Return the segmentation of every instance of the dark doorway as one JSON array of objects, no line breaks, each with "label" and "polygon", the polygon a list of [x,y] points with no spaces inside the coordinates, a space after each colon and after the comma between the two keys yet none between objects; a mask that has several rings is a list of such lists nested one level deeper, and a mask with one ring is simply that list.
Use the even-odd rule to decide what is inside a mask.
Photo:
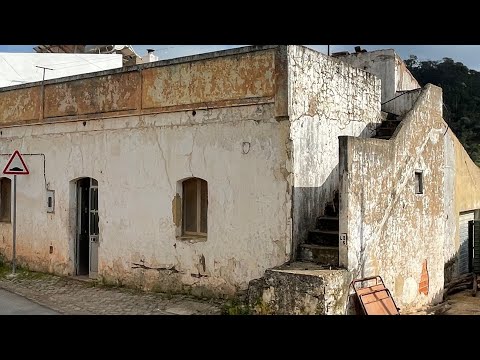
[{"label": "dark doorway", "polygon": [[98,240],[99,230],[98,225],[99,221],[98,214],[98,181],[92,178],[82,178],[77,181],[77,225],[76,248],[76,275],[81,276],[87,275],[92,278],[96,278],[98,270]]},{"label": "dark doorway", "polygon": [[89,195],[90,178],[84,178],[77,181],[77,252],[77,275],[89,275],[89,229],[88,225],[89,217],[88,205]]}]

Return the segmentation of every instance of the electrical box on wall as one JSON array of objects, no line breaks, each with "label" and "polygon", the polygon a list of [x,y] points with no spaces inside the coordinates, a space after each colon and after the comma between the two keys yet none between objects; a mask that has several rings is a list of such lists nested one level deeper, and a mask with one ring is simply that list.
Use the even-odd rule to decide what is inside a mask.
[{"label": "electrical box on wall", "polygon": [[342,233],[340,236],[340,240],[343,246],[347,246],[347,235],[346,233]]},{"label": "electrical box on wall", "polygon": [[55,191],[53,190],[47,190],[47,212],[50,213],[54,213],[55,201]]}]

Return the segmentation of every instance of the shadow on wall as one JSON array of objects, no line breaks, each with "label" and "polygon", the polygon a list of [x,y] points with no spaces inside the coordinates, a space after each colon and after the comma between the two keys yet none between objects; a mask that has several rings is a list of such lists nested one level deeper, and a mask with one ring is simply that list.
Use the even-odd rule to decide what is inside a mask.
[{"label": "shadow on wall", "polygon": [[468,259],[469,253],[468,246],[469,246],[468,242],[463,242],[460,246],[458,252],[451,256],[449,260],[445,262],[444,267],[444,283],[445,285],[449,283],[456,278],[464,274],[469,273],[469,264]]},{"label": "shadow on wall", "polygon": [[300,244],[307,242],[308,232],[314,229],[315,227],[317,217],[324,215],[326,204],[334,199],[334,192],[339,188],[331,185],[338,184],[338,163],[326,179],[322,186],[316,187],[294,187],[293,190],[295,222],[296,226],[295,232],[297,236],[294,239],[294,252]]},{"label": "shadow on wall", "polygon": [[[335,194],[339,189],[339,166],[338,162],[339,156],[339,151],[337,147],[336,159],[337,157],[337,163],[325,180],[320,186],[314,187],[293,187],[294,234],[292,244],[293,247],[292,252],[293,256],[296,256],[297,248],[300,244],[305,243],[307,239],[309,231],[314,229],[317,217],[324,215],[326,204],[334,200]],[[373,136],[379,124],[375,123],[369,123],[362,131],[358,137],[368,138]],[[302,171],[297,176],[303,176]],[[332,156],[332,154],[326,154],[326,156]],[[319,155],[320,160],[323,153]]]}]

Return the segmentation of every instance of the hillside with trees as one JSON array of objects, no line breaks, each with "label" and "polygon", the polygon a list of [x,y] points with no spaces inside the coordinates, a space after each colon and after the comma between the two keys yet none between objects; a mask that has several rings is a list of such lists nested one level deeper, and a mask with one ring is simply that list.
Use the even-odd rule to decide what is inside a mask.
[{"label": "hillside with trees", "polygon": [[439,86],[443,89],[443,99],[444,105],[443,112],[445,120],[459,139],[468,153],[477,164],[480,165],[480,72],[470,69],[462,63],[456,62],[450,58],[444,58],[438,61],[419,61],[416,56],[412,55],[405,62],[412,74],[422,86],[429,83]]}]

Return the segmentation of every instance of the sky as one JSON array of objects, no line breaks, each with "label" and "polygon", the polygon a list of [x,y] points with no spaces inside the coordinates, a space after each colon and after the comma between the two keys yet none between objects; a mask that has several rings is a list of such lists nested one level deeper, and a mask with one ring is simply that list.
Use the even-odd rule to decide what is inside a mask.
[{"label": "sky", "polygon": [[[440,60],[445,57],[449,57],[456,61],[461,62],[470,68],[480,71],[480,45],[359,45],[364,49],[371,51],[380,49],[393,48],[404,59],[408,59],[410,55],[415,55],[421,60]],[[178,57],[239,47],[245,45],[133,45],[136,52],[140,55],[146,54],[146,49],[150,48],[155,50],[155,54],[159,56],[160,60]],[[33,52],[34,45],[0,45],[0,52]],[[355,45],[330,45],[330,52],[348,51],[352,53]],[[321,52],[327,53],[327,45],[305,45]]]}]

